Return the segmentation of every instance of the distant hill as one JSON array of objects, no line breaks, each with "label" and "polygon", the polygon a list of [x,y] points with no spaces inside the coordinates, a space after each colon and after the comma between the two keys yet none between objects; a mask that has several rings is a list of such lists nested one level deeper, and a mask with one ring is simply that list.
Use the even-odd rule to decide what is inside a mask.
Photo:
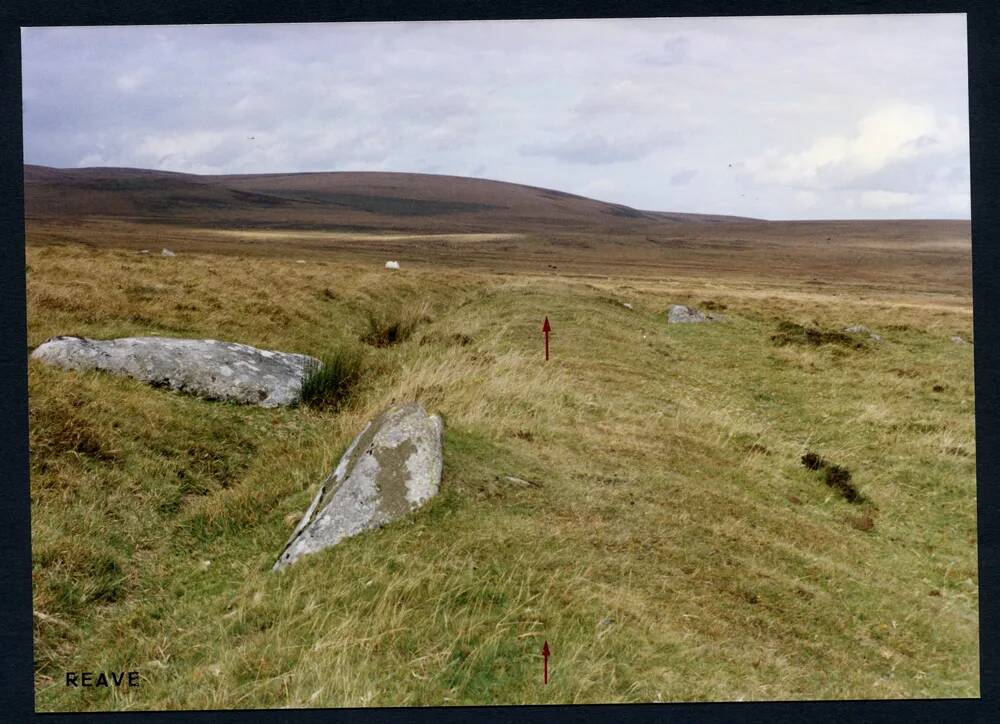
[{"label": "distant hill", "polygon": [[491,180],[443,175],[373,172],[345,172],[231,175],[208,176],[126,168],[59,169],[33,165],[24,165],[26,217],[33,220],[81,219],[91,217],[114,217],[216,227],[327,229],[396,229],[429,232],[536,232],[581,231],[636,234],[651,233],[679,223],[756,221],[743,217],[648,211],[548,189]]}]

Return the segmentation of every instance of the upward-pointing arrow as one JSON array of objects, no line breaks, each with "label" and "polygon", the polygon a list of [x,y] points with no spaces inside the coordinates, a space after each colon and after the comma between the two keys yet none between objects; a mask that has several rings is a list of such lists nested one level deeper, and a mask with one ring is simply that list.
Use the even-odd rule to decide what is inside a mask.
[{"label": "upward-pointing arrow", "polygon": [[549,334],[551,330],[551,326],[546,315],[544,321],[542,330],[545,336],[545,360],[548,361],[549,357]]}]

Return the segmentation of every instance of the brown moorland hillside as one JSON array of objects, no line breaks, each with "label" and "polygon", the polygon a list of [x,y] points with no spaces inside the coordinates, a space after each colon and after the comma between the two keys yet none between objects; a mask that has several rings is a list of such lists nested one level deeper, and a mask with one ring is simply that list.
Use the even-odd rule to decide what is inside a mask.
[{"label": "brown moorland hillside", "polygon": [[605,277],[721,276],[748,279],[858,285],[870,290],[971,291],[970,221],[959,220],[768,221],[738,217],[640,210],[552,190],[482,179],[403,173],[347,172],[202,176],[150,170],[105,168],[59,169],[28,165],[25,169],[25,207],[28,243],[82,243],[88,246],[139,249],[166,246],[179,251],[244,255],[350,259],[379,262],[392,258],[412,266],[456,267],[516,273]]},{"label": "brown moorland hillside", "polygon": [[266,174],[205,176],[126,168],[60,169],[25,165],[26,211],[28,218],[55,218],[114,215],[155,220],[220,225],[235,223],[252,228],[337,228],[488,232],[515,229],[522,232],[576,229],[627,232],[662,226],[664,222],[715,222],[748,218],[645,211],[549,189],[476,178],[410,173],[354,172]]}]

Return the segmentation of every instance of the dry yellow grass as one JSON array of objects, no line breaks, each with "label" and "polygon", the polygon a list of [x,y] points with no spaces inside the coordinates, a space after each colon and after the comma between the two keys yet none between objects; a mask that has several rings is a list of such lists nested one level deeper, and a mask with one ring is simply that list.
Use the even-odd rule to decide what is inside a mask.
[{"label": "dry yellow grass", "polygon": [[[704,277],[599,280],[413,268],[394,273],[357,260],[252,258],[189,253],[167,258],[71,245],[28,247],[29,346],[56,334],[205,336],[318,355],[364,336],[367,310],[422,310],[423,320],[402,344],[367,350],[368,373],[342,411],[266,410],[200,401],[116,378],[29,366],[38,701],[40,710],[429,705],[977,696],[979,691],[972,348],[951,343],[950,336],[971,334],[971,303],[966,291],[870,293],[859,288]],[[446,420],[445,473],[441,494],[418,514],[301,561],[281,576],[267,570],[317,485],[368,416],[391,400],[418,399]],[[860,322],[884,337],[866,349],[774,344],[770,338],[782,320],[832,330]],[[88,668],[139,668],[144,686],[125,693],[66,689],[61,671]],[[867,503],[849,505],[799,462],[808,449],[850,469]],[[663,312],[670,303],[726,305],[719,324],[666,326]],[[553,321],[552,361],[541,362],[542,316]],[[552,646],[550,685],[541,686],[541,641]]]},{"label": "dry yellow grass", "polygon": [[236,239],[273,240],[286,242],[292,239],[315,240],[321,241],[328,240],[333,241],[345,240],[359,242],[386,241],[431,241],[482,242],[514,240],[524,238],[526,234],[514,233],[425,233],[421,234],[381,233],[380,234],[359,232],[302,230],[293,232],[286,230],[264,230],[256,229],[248,230],[195,228],[190,230],[200,238],[215,236]]},{"label": "dry yellow grass", "polygon": [[704,286],[741,281],[744,287],[788,291],[789,285],[826,294],[870,295],[911,293],[933,299],[958,293],[971,295],[971,258],[968,222],[902,221],[733,223],[671,223],[647,232],[568,232],[556,223],[541,231],[518,233],[443,233],[438,218],[427,231],[387,227],[291,229],[272,219],[265,230],[217,220],[208,231],[208,218],[197,224],[87,215],[80,218],[29,218],[26,230],[29,245],[76,243],[94,248],[149,249],[155,254],[164,246],[180,252],[292,260],[349,262],[381,265],[388,260],[399,260],[405,268],[436,272],[444,269],[513,274],[530,278],[570,275],[579,278],[651,281],[657,285],[670,280]]}]

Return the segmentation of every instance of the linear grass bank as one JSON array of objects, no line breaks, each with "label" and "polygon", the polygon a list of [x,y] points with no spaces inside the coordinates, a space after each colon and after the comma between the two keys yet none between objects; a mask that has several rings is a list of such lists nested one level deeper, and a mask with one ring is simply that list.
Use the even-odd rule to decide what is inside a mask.
[{"label": "linear grass bank", "polygon": [[[205,336],[309,354],[364,343],[371,307],[422,309],[418,325],[392,345],[366,345],[366,372],[342,406],[269,410],[204,401],[104,375],[68,373],[29,363],[37,706],[41,710],[168,709],[863,698],[971,697],[979,694],[972,346],[954,344],[951,335],[971,335],[971,300],[959,294],[868,298],[827,289],[707,279],[630,282],[425,271],[387,272],[372,265],[191,255],[164,258],[66,245],[28,248],[29,346],[56,334]],[[367,418],[391,400],[417,399],[446,420],[443,491],[418,514],[301,560],[280,576],[268,569],[322,479]],[[861,349],[833,344],[775,344],[783,323],[832,330],[863,323],[884,338]],[[67,689],[63,671],[139,669],[143,685],[135,690]],[[865,502],[851,504],[800,462],[809,451],[848,469]],[[725,322],[666,326],[663,311],[672,303],[703,305],[725,305]],[[551,362],[542,363],[540,324],[546,314],[553,324]],[[552,647],[549,686],[541,686],[542,641]]]}]

